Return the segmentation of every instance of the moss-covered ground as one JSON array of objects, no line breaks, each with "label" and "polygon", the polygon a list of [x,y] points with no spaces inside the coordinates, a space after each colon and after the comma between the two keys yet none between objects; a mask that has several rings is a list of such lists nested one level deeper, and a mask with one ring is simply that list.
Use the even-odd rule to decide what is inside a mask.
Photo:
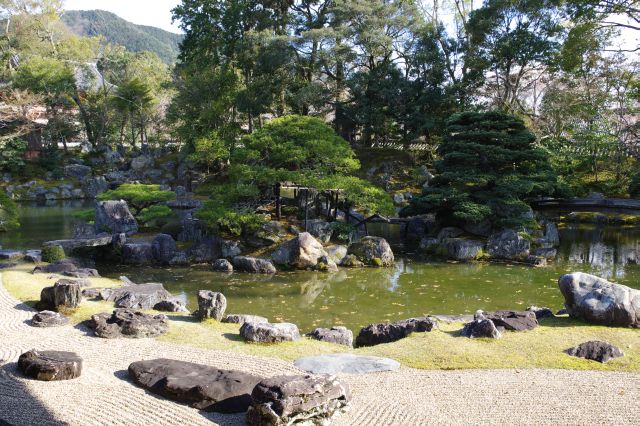
[{"label": "moss-covered ground", "polygon": [[[212,321],[199,322],[189,315],[169,314],[171,321],[170,332],[157,340],[209,349],[225,350],[292,361],[303,356],[326,353],[345,352],[389,357],[397,360],[405,366],[424,369],[443,369],[548,368],[596,370],[640,371],[640,330],[595,326],[573,320],[565,316],[541,320],[540,326],[531,331],[518,333],[506,332],[500,340],[469,339],[458,336],[462,323],[442,323],[430,333],[416,333],[400,341],[368,348],[354,349],[304,338],[296,342],[268,345],[244,343],[238,336],[239,326]],[[2,284],[12,296],[33,306],[38,299],[42,288],[53,284],[59,278],[50,274],[31,274],[32,265],[23,265],[1,272]],[[563,352],[568,348],[589,340],[602,340],[618,345],[626,355],[604,364],[568,356]],[[112,311],[113,305],[109,302],[84,300],[78,309],[67,313],[75,324],[88,319],[92,314]],[[90,278],[93,287],[110,287],[122,285],[119,281],[103,278]]]}]

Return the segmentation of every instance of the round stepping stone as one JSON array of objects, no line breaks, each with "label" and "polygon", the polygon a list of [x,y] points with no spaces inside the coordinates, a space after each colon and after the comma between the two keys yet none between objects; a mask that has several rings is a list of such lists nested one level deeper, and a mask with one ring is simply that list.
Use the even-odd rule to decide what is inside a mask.
[{"label": "round stepping stone", "polygon": [[295,366],[305,371],[315,374],[335,374],[339,373],[356,374],[362,374],[387,371],[393,371],[400,368],[400,363],[392,359],[368,356],[363,356],[346,353],[342,354],[331,354],[306,357],[299,359],[294,362]]},{"label": "round stepping stone", "polygon": [[18,366],[25,375],[34,379],[44,381],[51,381],[68,380],[76,378],[81,375],[82,367],[82,359],[76,354],[71,352],[51,351],[38,351],[32,350],[21,355],[18,361]]},{"label": "round stepping stone", "polygon": [[69,319],[63,315],[59,313],[51,311],[41,311],[33,316],[31,321],[31,325],[35,327],[55,327],[65,325],[69,323]]}]

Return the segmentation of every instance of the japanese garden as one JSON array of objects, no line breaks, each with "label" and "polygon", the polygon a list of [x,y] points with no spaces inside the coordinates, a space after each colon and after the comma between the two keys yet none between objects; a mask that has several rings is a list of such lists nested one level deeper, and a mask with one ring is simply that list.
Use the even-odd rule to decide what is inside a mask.
[{"label": "japanese garden", "polygon": [[638,424],[640,391],[640,2],[634,0],[241,0],[93,1],[81,6],[72,0],[0,0],[0,426],[125,424],[318,425],[517,424]]}]

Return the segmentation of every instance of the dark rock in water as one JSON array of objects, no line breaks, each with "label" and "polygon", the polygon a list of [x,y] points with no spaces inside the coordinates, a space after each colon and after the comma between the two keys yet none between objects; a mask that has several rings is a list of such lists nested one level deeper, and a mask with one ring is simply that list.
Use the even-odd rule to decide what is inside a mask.
[{"label": "dark rock in water", "polygon": [[63,275],[76,278],[78,278],[99,277],[100,276],[97,270],[92,268],[78,268],[77,270],[73,271],[65,271],[64,270]]},{"label": "dark rock in water", "polygon": [[241,256],[237,256],[233,258],[233,265],[236,270],[244,272],[257,273],[272,274],[277,272],[276,268],[271,261],[264,259],[251,257]]},{"label": "dark rock in water", "polygon": [[306,335],[316,340],[344,345],[349,346],[353,346],[353,333],[345,327],[339,326],[335,326],[329,329],[327,328],[317,328],[312,332]]},{"label": "dark rock in water", "polygon": [[412,241],[419,241],[427,234],[433,231],[435,227],[435,220],[432,214],[424,217],[414,217],[408,222],[404,224],[402,230],[403,234],[407,240]]},{"label": "dark rock in water", "polygon": [[101,291],[101,298],[107,301],[113,301],[117,307],[122,308],[145,309],[152,309],[156,304],[165,300],[170,300],[173,296],[159,283],[153,283],[137,284],[131,283],[123,287],[111,288],[106,288]]},{"label": "dark rock in water", "polygon": [[189,259],[196,263],[207,263],[212,261],[221,257],[221,239],[217,237],[203,237],[197,241],[188,249],[186,254]]},{"label": "dark rock in water", "polygon": [[34,268],[33,273],[51,273],[64,274],[70,272],[76,272],[78,269],[77,265],[68,260],[64,260],[44,266],[38,266]]},{"label": "dark rock in water", "polygon": [[220,272],[226,272],[228,273],[233,272],[233,265],[226,259],[217,259],[212,263],[212,267],[213,271]]},{"label": "dark rock in water", "polygon": [[462,238],[451,238],[442,240],[439,245],[448,258],[464,261],[477,259],[482,252],[484,245],[481,241],[464,239]]},{"label": "dark rock in water", "polygon": [[312,268],[318,265],[319,259],[328,256],[319,240],[318,242],[309,232],[303,232],[293,239],[282,244],[272,255],[272,261],[276,264],[302,270]]},{"label": "dark rock in water", "polygon": [[154,315],[146,314],[142,312],[128,309],[116,309],[112,314],[104,313],[93,315],[88,323],[98,337],[107,338],[137,338],[156,337],[165,334],[168,330],[168,321],[165,314]]},{"label": "dark rock in water", "polygon": [[548,263],[546,258],[541,256],[530,255],[523,259],[523,262],[529,265],[536,267],[545,267],[549,264]]},{"label": "dark rock in water", "polygon": [[589,341],[567,350],[566,353],[572,356],[597,361],[601,363],[605,363],[612,359],[624,356],[624,353],[618,348],[606,342],[600,341]]},{"label": "dark rock in water", "polygon": [[69,308],[76,308],[82,299],[81,292],[81,284],[77,281],[66,279],[61,279],[55,283],[53,287],[46,287],[42,289],[40,299],[40,307],[48,309],[55,309],[60,306],[63,306]]},{"label": "dark rock in water", "polygon": [[95,226],[97,232],[106,232],[112,234],[124,233],[128,235],[132,235],[138,231],[138,224],[134,217],[131,213],[126,202],[121,200],[112,200],[108,201],[100,201],[96,203]]},{"label": "dark rock in water", "polygon": [[189,312],[185,305],[181,301],[177,300],[164,300],[154,305],[153,308],[154,310],[168,312],[185,313]]},{"label": "dark rock in water", "polygon": [[264,317],[255,315],[239,314],[229,314],[224,317],[222,322],[227,323],[232,323],[241,325],[247,322],[260,323],[269,323],[268,319]]},{"label": "dark rock in water", "polygon": [[389,244],[384,238],[368,236],[362,238],[348,247],[348,254],[354,255],[363,263],[370,266],[391,266],[394,262],[394,255]]},{"label": "dark rock in water", "polygon": [[0,252],[0,260],[15,260],[20,259],[24,257],[24,253],[22,251],[14,250],[1,249]]},{"label": "dark rock in water", "polygon": [[17,266],[17,263],[13,262],[0,262],[0,269],[6,269],[11,268]]},{"label": "dark rock in water", "polygon": [[548,260],[554,260],[557,254],[557,250],[554,248],[539,248],[535,250],[534,249],[533,255],[537,257],[542,257]]},{"label": "dark rock in water", "polygon": [[168,264],[172,260],[175,255],[177,251],[177,246],[175,241],[170,235],[166,234],[158,234],[154,239],[152,243],[152,254],[155,260],[163,264]]},{"label": "dark rock in water", "polygon": [[489,319],[476,319],[466,324],[461,332],[462,336],[470,338],[501,338],[501,333],[496,327],[493,321]]},{"label": "dark rock in water", "polygon": [[21,355],[18,361],[18,366],[25,375],[34,379],[42,381],[53,381],[68,380],[76,378],[80,376],[82,371],[82,360],[77,354],[69,352],[51,351],[38,351],[32,350]]},{"label": "dark rock in water", "polygon": [[548,308],[544,307],[531,306],[526,309],[526,310],[532,312],[536,315],[536,319],[540,320],[541,319],[543,318],[554,317],[554,315],[552,311]]},{"label": "dark rock in water", "polygon": [[512,229],[508,229],[491,235],[487,241],[486,248],[488,255],[494,258],[511,259],[517,260],[524,259],[529,255],[530,247],[530,241],[522,236]]},{"label": "dark rock in water", "polygon": [[436,324],[435,319],[428,317],[421,317],[417,318],[412,318],[391,323],[387,323],[371,324],[361,329],[356,339],[355,343],[356,347],[368,346],[372,346],[384,343],[388,343],[396,341],[406,337],[413,332],[430,332]]},{"label": "dark rock in water", "polygon": [[262,378],[243,372],[219,369],[210,366],[168,359],[156,359],[134,362],[129,366],[128,371],[134,382],[157,394],[173,400],[186,403],[195,408],[203,410],[226,413],[246,412],[251,402],[251,391]]},{"label": "dark rock in water", "polygon": [[278,343],[288,341],[294,341],[300,339],[300,334],[298,328],[295,324],[287,323],[261,323],[245,322],[240,329],[240,336],[246,341],[262,343]]},{"label": "dark rock in water", "polygon": [[154,259],[151,243],[145,242],[139,243],[127,243],[123,245],[122,250],[122,259],[124,263],[129,264],[136,264],[140,265],[153,263]]},{"label": "dark rock in water", "polygon": [[565,307],[571,317],[593,323],[607,325],[640,328],[640,290],[632,289],[623,285],[615,284],[593,275],[578,272],[561,276],[559,280],[559,287],[565,299]]},{"label": "dark rock in water", "polygon": [[503,327],[508,330],[515,331],[522,331],[531,330],[538,326],[538,321],[534,312],[526,311],[495,311],[497,312],[489,313],[483,312],[484,319],[491,319],[497,327]]},{"label": "dark rock in water", "polygon": [[300,423],[320,425],[330,423],[332,417],[347,408],[351,398],[349,386],[333,376],[300,375],[298,376],[278,376],[265,379],[256,385],[251,394],[251,405],[247,413],[246,421],[249,426],[265,426],[290,425]]},{"label": "dark rock in water", "polygon": [[37,313],[33,316],[31,321],[31,325],[35,327],[55,327],[65,325],[69,323],[69,319],[63,315],[59,313],[45,310]]},{"label": "dark rock in water", "polygon": [[196,313],[196,317],[201,320],[211,318],[217,321],[221,321],[227,306],[227,302],[225,297],[222,293],[205,290],[200,290],[197,295],[198,306],[198,310]]},{"label": "dark rock in water", "polygon": [[349,254],[344,257],[340,263],[341,266],[349,268],[353,268],[364,267],[365,265],[364,263],[359,260],[356,256],[352,254]]},{"label": "dark rock in water", "polygon": [[341,373],[352,374],[363,374],[387,371],[394,371],[400,369],[400,363],[392,359],[369,356],[364,356],[347,353],[339,353],[305,357],[294,361],[295,366],[307,372],[314,374],[337,374]]}]

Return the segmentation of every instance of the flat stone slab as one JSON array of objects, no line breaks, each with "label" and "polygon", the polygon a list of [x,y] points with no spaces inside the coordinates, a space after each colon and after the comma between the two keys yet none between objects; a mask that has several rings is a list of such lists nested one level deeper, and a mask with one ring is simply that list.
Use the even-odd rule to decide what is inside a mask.
[{"label": "flat stone slab", "polygon": [[31,325],[35,327],[56,327],[65,325],[69,323],[69,319],[65,316],[57,312],[49,311],[45,310],[37,313],[33,316],[31,321]]},{"label": "flat stone slab", "polygon": [[394,371],[400,369],[400,363],[392,359],[386,358],[358,355],[346,353],[342,354],[330,354],[306,357],[298,359],[293,363],[297,367],[312,374],[336,374],[340,373],[353,374],[363,374],[387,371]]},{"label": "flat stone slab", "polygon": [[131,378],[138,384],[148,389],[152,392],[177,401],[186,403],[195,408],[226,413],[246,412],[251,402],[251,393],[253,389],[263,378],[239,371],[219,369],[215,367],[169,359],[155,359],[135,362],[129,366],[128,371]]},{"label": "flat stone slab", "polygon": [[76,378],[80,376],[82,371],[82,359],[76,354],[71,352],[51,351],[38,351],[32,350],[20,355],[18,362],[18,366],[25,375],[34,379],[44,381],[51,381],[68,380]]},{"label": "flat stone slab", "polygon": [[76,250],[76,249],[87,248],[103,247],[111,244],[113,239],[112,235],[108,234],[102,234],[93,238],[84,238],[61,240],[48,241],[43,243],[43,247],[52,246],[61,246],[66,252]]},{"label": "flat stone slab", "polygon": [[168,325],[167,316],[163,314],[155,315],[146,314],[142,312],[128,309],[115,309],[112,314],[104,313],[93,315],[89,321],[89,327],[92,328],[97,336],[103,338],[139,338],[156,337],[165,334],[168,330]]},{"label": "flat stone slab", "polygon": [[1,250],[0,251],[0,259],[5,260],[13,260],[20,259],[24,257],[24,253],[22,251],[3,249]]}]

